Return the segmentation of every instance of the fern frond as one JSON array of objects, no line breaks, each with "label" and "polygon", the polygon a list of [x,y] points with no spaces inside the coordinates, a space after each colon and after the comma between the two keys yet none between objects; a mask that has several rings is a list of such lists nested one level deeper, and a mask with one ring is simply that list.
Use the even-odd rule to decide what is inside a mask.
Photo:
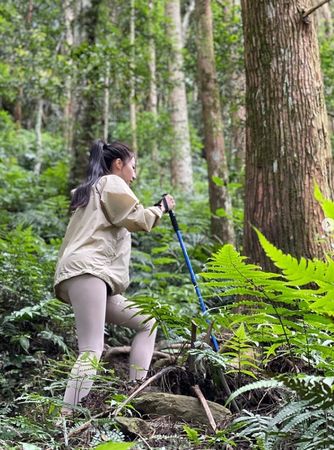
[{"label": "fern frond", "polygon": [[226,402],[226,404],[228,404],[234,399],[238,396],[246,392],[256,389],[273,388],[284,387],[284,383],[282,381],[272,378],[274,379],[267,380],[263,380],[248,384],[238,389],[230,395]]},{"label": "fern frond", "polygon": [[300,400],[302,401],[290,402],[284,406],[272,420],[271,424],[272,426],[277,425],[279,425],[283,423],[292,417],[296,416],[298,414],[302,411],[304,411],[308,404],[308,401],[304,400]]},{"label": "fern frond", "polygon": [[214,254],[207,264],[208,269],[215,274],[211,274],[207,272],[200,274],[205,278],[221,278],[226,277],[226,280],[231,280],[235,281],[239,280],[244,283],[247,279],[251,280],[255,277],[265,280],[265,279],[278,277],[279,275],[262,271],[261,267],[250,263],[246,263],[246,257],[239,254],[232,245],[228,244],[222,247],[218,252]]},{"label": "fern frond", "polygon": [[267,256],[274,262],[275,266],[281,269],[290,286],[301,286],[315,282],[321,285],[323,283],[327,286],[332,285],[334,289],[334,261],[328,258],[326,262],[317,259],[311,260],[307,260],[302,257],[298,262],[298,259],[288,254],[285,254],[268,241],[265,237],[259,230],[255,230],[258,236],[260,242]]},{"label": "fern frond", "polygon": [[288,421],[288,422],[280,431],[283,433],[287,434],[292,432],[298,428],[296,427],[301,427],[299,426],[315,416],[318,416],[322,414],[322,412],[318,412],[313,410],[308,410],[310,411],[303,412],[296,415],[293,419]]},{"label": "fern frond", "polygon": [[334,377],[310,376],[301,375],[293,376],[282,375],[277,378],[282,381],[283,381],[284,385],[294,391],[301,399],[309,401],[307,405],[324,409],[334,407],[334,398],[333,394],[334,390]]}]

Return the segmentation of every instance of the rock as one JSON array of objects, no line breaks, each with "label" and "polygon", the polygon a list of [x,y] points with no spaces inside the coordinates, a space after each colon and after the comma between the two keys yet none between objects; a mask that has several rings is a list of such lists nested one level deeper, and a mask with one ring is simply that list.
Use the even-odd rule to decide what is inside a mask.
[{"label": "rock", "polygon": [[153,432],[153,428],[145,421],[139,418],[132,417],[132,418],[125,417],[121,416],[115,418],[116,422],[120,424],[122,429],[126,431],[127,432],[135,434],[143,434],[145,435],[150,434]]},{"label": "rock", "polygon": [[[205,412],[199,400],[193,397],[181,395],[177,395],[166,393],[160,393],[148,392],[141,394],[141,396],[133,400],[134,405],[137,410],[142,413],[152,415],[167,416],[171,416],[179,420],[183,420],[186,422],[195,422],[199,424],[209,424],[209,422]],[[221,405],[212,401],[208,401],[208,405],[216,422],[221,422],[232,413],[228,409]]]}]

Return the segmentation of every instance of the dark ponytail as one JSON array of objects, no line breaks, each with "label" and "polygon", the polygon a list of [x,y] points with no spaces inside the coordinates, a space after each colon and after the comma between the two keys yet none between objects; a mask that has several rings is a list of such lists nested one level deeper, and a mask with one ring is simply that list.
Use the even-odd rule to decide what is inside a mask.
[{"label": "dark ponytail", "polygon": [[73,211],[80,207],[85,207],[88,203],[92,186],[103,176],[111,173],[111,170],[113,161],[119,158],[125,163],[129,161],[134,155],[132,151],[123,143],[116,141],[109,144],[101,140],[96,140],[91,146],[89,160],[86,179],[74,192],[71,200],[70,209]]}]

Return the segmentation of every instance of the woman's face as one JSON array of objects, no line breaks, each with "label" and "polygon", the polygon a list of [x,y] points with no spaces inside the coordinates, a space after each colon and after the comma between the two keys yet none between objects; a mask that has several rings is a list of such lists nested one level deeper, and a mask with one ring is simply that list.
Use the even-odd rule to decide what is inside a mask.
[{"label": "woman's face", "polygon": [[120,159],[116,160],[114,164],[113,163],[113,168],[112,173],[119,176],[129,185],[136,179],[136,164],[135,159],[133,156],[131,159],[126,162],[121,161]]}]

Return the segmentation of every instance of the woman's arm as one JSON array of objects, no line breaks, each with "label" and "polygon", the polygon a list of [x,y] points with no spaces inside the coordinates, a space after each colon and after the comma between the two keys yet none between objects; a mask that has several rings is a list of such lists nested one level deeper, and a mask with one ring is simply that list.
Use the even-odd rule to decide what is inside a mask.
[{"label": "woman's arm", "polygon": [[156,225],[163,214],[162,208],[158,206],[154,206],[146,208],[142,205],[128,185],[121,178],[116,175],[108,175],[101,179],[97,188],[100,194],[100,199],[102,208],[108,220],[114,225],[120,227],[125,227],[129,232],[138,231],[150,231]]}]

